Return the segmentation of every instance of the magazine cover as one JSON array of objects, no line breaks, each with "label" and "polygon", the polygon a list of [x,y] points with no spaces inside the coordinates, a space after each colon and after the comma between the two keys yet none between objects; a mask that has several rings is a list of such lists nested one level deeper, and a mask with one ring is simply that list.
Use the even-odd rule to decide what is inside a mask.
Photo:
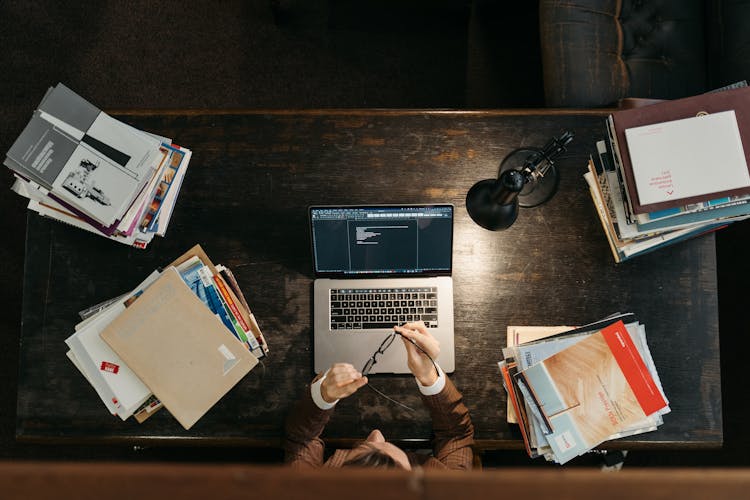
[{"label": "magazine cover", "polygon": [[[84,142],[80,142],[62,131],[35,113],[25,130],[8,153],[8,157],[24,168],[24,172],[29,174],[43,186],[60,198],[104,225],[112,225],[127,209],[143,185],[139,176],[134,175],[131,169],[125,167],[113,159],[113,155],[106,155]],[[142,167],[151,170],[150,164]]]},{"label": "magazine cover", "polygon": [[550,432],[545,437],[561,464],[606,440],[612,435],[632,427],[667,406],[667,402],[648,370],[623,323],[619,321],[519,373],[519,383],[535,406],[535,415]]}]

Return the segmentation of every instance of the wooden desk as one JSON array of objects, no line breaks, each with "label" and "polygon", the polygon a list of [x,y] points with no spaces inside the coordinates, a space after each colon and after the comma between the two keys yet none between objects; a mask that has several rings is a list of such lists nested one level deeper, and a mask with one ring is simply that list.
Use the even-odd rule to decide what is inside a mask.
[{"label": "wooden desk", "polygon": [[[215,445],[278,445],[283,435],[283,420],[290,405],[312,376],[311,329],[312,276],[306,207],[311,204],[398,203],[452,202],[456,207],[454,258],[456,369],[453,380],[463,392],[475,425],[478,445],[485,448],[521,448],[518,429],[505,423],[505,398],[497,368],[507,325],[582,324],[616,311],[633,311],[646,326],[649,343],[673,411],[658,431],[607,445],[612,448],[675,447],[719,447],[722,442],[722,423],[715,246],[712,234],[615,266],[582,176],[596,140],[604,133],[603,112],[538,112],[331,111],[204,113],[199,112],[123,113],[118,116],[137,127],[173,137],[195,151],[166,239],[157,238],[146,251],[132,249],[30,214],[28,219],[17,423],[17,437],[26,441],[63,442],[184,443]],[[199,241],[214,261],[232,267],[272,349],[264,365],[255,369],[187,433],[165,410],[142,425],[110,416],[94,392],[65,356],[64,339],[71,334],[81,309],[131,289],[156,267],[166,264]],[[473,224],[464,208],[465,194],[475,181],[494,176],[501,158],[519,146],[540,146],[567,128],[577,133],[565,158],[558,162],[562,175],[559,192],[546,206],[523,210],[514,226],[505,232],[489,232]],[[372,428],[380,428],[390,440],[421,445],[430,437],[431,424],[419,401],[414,380],[408,376],[375,376],[371,385],[417,410],[413,415],[366,388],[340,403],[324,435],[333,445],[364,437]]]}]

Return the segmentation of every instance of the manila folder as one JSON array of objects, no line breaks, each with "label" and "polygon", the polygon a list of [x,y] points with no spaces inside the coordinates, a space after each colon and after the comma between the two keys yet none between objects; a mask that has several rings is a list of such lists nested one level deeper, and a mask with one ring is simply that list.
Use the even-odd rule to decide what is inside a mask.
[{"label": "manila folder", "polygon": [[187,430],[256,365],[257,360],[226,328],[189,288],[174,267],[169,267],[145,292],[99,334],[141,379],[179,422]]}]

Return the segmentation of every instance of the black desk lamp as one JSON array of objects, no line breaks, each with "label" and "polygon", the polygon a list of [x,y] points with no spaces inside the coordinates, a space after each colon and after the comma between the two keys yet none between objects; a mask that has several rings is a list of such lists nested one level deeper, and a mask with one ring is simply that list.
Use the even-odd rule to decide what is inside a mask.
[{"label": "black desk lamp", "polygon": [[566,131],[559,138],[553,137],[542,149],[534,148],[521,148],[513,151],[501,161],[497,179],[486,179],[475,183],[466,195],[466,209],[475,223],[488,230],[500,230],[509,228],[517,218],[519,206],[526,208],[537,206],[549,200],[557,190],[560,175],[553,161],[567,150],[566,145],[571,142],[574,136],[572,132]]}]

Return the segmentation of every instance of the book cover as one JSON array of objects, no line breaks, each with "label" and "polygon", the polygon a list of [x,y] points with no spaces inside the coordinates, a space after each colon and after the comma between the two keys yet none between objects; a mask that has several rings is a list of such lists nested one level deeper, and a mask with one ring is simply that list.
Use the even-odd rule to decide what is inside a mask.
[{"label": "book cover", "polygon": [[[750,86],[718,92],[713,92],[636,108],[616,111],[611,114],[608,121],[610,128],[615,163],[621,168],[631,208],[634,214],[640,214],[706,200],[705,198],[688,197],[677,200],[654,203],[645,206],[640,200],[636,191],[631,158],[628,150],[625,130],[631,128],[693,117],[700,115],[734,110],[745,157],[746,164],[750,164]],[[713,198],[742,195],[750,193],[750,186],[713,193]],[[711,165],[706,167],[710,171]]]},{"label": "book cover", "polygon": [[520,384],[528,390],[544,421],[553,431],[545,436],[559,462],[563,463],[603,442],[610,436],[631,428],[649,416],[667,407],[667,403],[635,346],[624,324],[618,321],[518,374]]},{"label": "book cover", "polygon": [[[713,193],[721,193],[750,186],[750,176],[734,111],[726,111],[626,129],[625,132],[638,201],[643,207],[665,202],[676,202],[685,199],[709,199],[718,198]],[[685,204],[681,201],[677,206]]]}]

